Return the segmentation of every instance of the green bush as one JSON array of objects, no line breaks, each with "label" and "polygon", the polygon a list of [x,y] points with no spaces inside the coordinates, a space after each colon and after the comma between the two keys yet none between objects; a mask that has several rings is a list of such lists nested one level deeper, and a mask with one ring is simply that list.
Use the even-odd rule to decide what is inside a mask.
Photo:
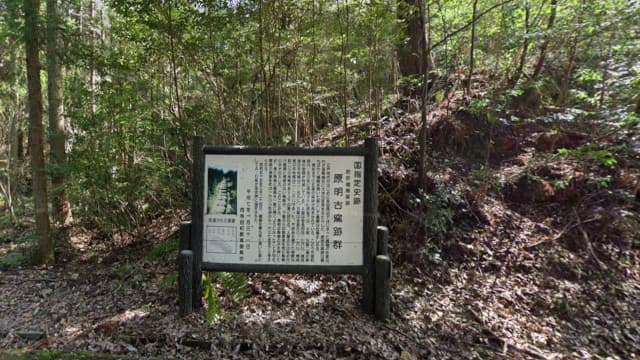
[{"label": "green bush", "polygon": [[421,190],[419,191],[420,197],[417,197],[413,200],[414,206],[421,208],[424,214],[424,222],[427,233],[430,238],[442,240],[448,236],[454,225],[454,218],[456,214],[456,208],[464,204],[464,201],[459,193],[455,190],[451,191],[443,185],[438,185],[433,193],[426,193]]}]

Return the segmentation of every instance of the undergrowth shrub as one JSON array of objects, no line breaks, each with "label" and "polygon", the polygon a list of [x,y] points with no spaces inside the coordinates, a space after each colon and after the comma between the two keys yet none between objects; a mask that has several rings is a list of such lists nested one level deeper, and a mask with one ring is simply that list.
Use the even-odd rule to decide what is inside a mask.
[{"label": "undergrowth shrub", "polygon": [[69,182],[69,195],[74,211],[74,217],[82,225],[107,235],[117,232],[129,233],[138,227],[146,224],[155,217],[159,216],[162,209],[173,208],[186,205],[189,201],[187,171],[188,165],[177,162],[167,162],[162,159],[144,158],[135,164],[128,164],[124,166],[120,163],[116,163],[111,159],[106,159],[103,154],[85,150],[70,153],[70,166],[66,171]]},{"label": "undergrowth shrub", "polygon": [[421,210],[424,215],[424,226],[430,239],[441,240],[447,238],[454,225],[454,217],[456,216],[457,210],[460,206],[464,205],[464,200],[459,191],[439,184],[432,193],[425,192],[420,188],[419,195],[412,200],[413,205]]},{"label": "undergrowth shrub", "polygon": [[220,317],[220,296],[216,287],[216,280],[224,288],[226,296],[236,303],[250,296],[251,292],[247,282],[247,278],[245,273],[216,272],[211,274],[203,273],[203,293],[207,306],[207,319],[210,324]]}]

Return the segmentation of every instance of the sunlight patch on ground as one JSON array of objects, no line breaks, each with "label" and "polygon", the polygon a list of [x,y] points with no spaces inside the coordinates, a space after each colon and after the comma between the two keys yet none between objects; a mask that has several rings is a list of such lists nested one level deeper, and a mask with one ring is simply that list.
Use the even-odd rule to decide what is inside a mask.
[{"label": "sunlight patch on ground", "polygon": [[289,282],[294,284],[299,288],[303,290],[308,294],[314,293],[316,291],[322,286],[322,282],[318,281],[311,281],[303,279],[293,279]]},{"label": "sunlight patch on ground", "polygon": [[305,299],[305,304],[310,305],[316,305],[324,303],[327,296],[326,297],[326,293],[322,293],[317,296],[312,297],[306,300]]}]

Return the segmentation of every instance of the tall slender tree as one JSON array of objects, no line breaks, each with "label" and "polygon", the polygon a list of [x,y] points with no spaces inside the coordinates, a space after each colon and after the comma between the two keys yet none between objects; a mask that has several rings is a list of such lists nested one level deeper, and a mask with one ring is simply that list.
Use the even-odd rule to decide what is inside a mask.
[{"label": "tall slender tree", "polygon": [[39,28],[38,24],[40,0],[24,0],[24,14],[25,18],[24,33],[26,56],[27,84],[29,117],[29,145],[31,161],[36,229],[37,247],[32,259],[35,264],[50,264],[54,261],[53,243],[49,235],[49,218],[47,196],[47,184],[44,169],[45,163],[44,158],[42,108],[42,94],[40,77],[39,46]]},{"label": "tall slender tree", "polygon": [[[428,144],[427,136],[429,104],[429,74],[431,70],[431,62],[420,59],[427,65],[423,72],[423,83],[421,105],[421,126],[419,136],[419,164],[418,168],[419,178],[419,183],[422,188],[426,188],[426,167]],[[419,4],[419,11],[422,24],[427,24],[426,31],[428,32],[425,35],[425,29],[422,30],[424,40],[421,43],[423,47],[420,53],[427,58],[430,56],[430,49],[428,48],[431,38],[431,29],[429,21],[429,16],[430,8],[427,0],[422,0]]]},{"label": "tall slender tree", "polygon": [[60,24],[60,18],[58,6],[58,0],[46,0],[47,18],[46,39],[47,61],[47,77],[48,107],[50,154],[50,160],[52,164],[57,166],[51,177],[52,207],[52,214],[55,221],[62,225],[68,224],[71,217],[71,211],[66,188],[66,178],[64,172],[59,168],[66,162],[65,143],[66,137],[65,120],[63,116],[62,99],[62,68],[60,59],[61,43],[59,34]]},{"label": "tall slender tree", "polygon": [[470,45],[469,66],[469,70],[467,79],[466,92],[469,96],[470,94],[472,82],[472,77],[474,69],[474,55],[475,47],[476,27],[476,23],[477,6],[478,0],[474,0],[472,8],[472,21],[471,38]]},{"label": "tall slender tree", "polygon": [[514,85],[518,82],[520,78],[524,73],[524,69],[530,40],[529,41],[530,21],[530,5],[528,0],[526,0],[525,3],[524,33],[523,37],[522,52],[520,53],[520,57],[519,64],[510,82]]},{"label": "tall slender tree", "polygon": [[552,31],[554,25],[557,12],[557,0],[551,0],[551,10],[548,21],[546,31],[543,42],[540,46],[540,50],[538,59],[535,66],[534,72],[532,77],[537,77],[541,72],[544,65],[546,53],[551,36],[550,32]]}]

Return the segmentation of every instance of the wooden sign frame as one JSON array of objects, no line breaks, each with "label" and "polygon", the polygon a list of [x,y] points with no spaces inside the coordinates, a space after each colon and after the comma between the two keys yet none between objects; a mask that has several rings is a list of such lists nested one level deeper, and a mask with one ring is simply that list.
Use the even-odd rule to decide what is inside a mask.
[{"label": "wooden sign frame", "polygon": [[[321,148],[218,146],[205,145],[202,137],[194,137],[192,153],[193,162],[192,193],[192,222],[181,224],[180,239],[181,258],[180,263],[180,314],[185,315],[191,312],[191,308],[202,308],[202,271],[295,273],[348,274],[357,274],[363,277],[363,311],[374,314],[378,302],[389,303],[388,299],[376,300],[376,255],[383,255],[386,259],[386,240],[382,250],[378,243],[377,187],[377,172],[378,150],[377,140],[373,138],[366,138],[364,146],[339,148],[335,147]],[[204,204],[205,158],[206,154],[232,155],[307,156],[364,156],[362,204],[363,208],[362,265],[354,266],[336,265],[295,265],[203,262]]]}]

